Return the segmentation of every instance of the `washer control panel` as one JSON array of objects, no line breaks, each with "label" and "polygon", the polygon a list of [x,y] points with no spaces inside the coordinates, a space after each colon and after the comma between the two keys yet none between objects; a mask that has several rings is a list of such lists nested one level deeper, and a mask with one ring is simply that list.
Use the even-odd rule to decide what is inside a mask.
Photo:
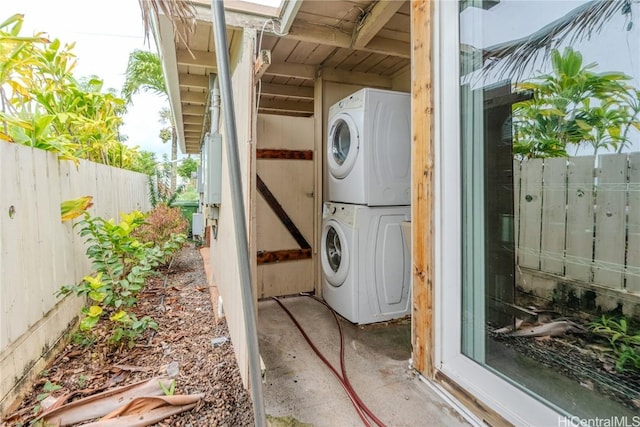
[{"label": "washer control panel", "polygon": [[323,218],[327,218],[330,217],[346,225],[353,227],[355,220],[356,206],[354,205],[339,203],[328,202],[323,205]]}]

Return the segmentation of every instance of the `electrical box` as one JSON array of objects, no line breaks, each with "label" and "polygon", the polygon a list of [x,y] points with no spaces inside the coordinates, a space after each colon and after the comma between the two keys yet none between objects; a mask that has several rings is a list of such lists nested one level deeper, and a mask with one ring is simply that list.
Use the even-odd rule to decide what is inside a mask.
[{"label": "electrical box", "polygon": [[207,136],[205,145],[206,157],[206,165],[205,188],[204,200],[206,205],[219,205],[221,201],[221,180],[222,158],[222,136],[218,133]]},{"label": "electrical box", "polygon": [[200,237],[204,237],[205,232],[204,219],[204,215],[201,213],[193,213],[192,218],[192,234],[195,238],[196,236]]}]

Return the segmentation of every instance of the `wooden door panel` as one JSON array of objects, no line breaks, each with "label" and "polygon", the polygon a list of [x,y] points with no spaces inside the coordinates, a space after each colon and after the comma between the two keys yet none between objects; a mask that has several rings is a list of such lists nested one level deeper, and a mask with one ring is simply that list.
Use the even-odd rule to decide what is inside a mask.
[{"label": "wooden door panel", "polygon": [[315,171],[313,155],[314,122],[312,118],[300,118],[269,115],[259,115],[258,122],[256,170],[257,174],[256,221],[256,237],[258,256],[257,278],[258,298],[314,291],[314,275],[313,242],[315,218]]}]

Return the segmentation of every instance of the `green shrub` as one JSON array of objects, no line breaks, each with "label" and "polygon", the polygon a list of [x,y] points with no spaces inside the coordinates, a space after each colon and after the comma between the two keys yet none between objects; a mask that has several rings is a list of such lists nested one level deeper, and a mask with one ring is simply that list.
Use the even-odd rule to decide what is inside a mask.
[{"label": "green shrub", "polygon": [[157,267],[179,249],[186,239],[184,235],[172,234],[165,240],[156,245],[152,242],[143,243],[134,236],[134,231],[145,224],[145,217],[140,211],[134,211],[128,214],[121,214],[122,221],[116,224],[114,220],[105,220],[100,217],[92,217],[86,212],[83,220],[74,225],[80,227],[79,235],[84,237],[88,247],[85,254],[91,259],[94,273],[84,277],[79,284],[68,286],[63,286],[58,293],[59,296],[71,293],[88,297],[91,305],[82,309],[83,317],[80,324],[80,331],[90,332],[105,317],[109,319],[111,327],[110,343],[119,345],[123,339],[127,339],[129,346],[133,346],[134,340],[148,328],[157,329],[157,324],[147,316],[140,319],[125,310],[137,304],[136,296],[144,286],[147,279]]},{"label": "green shrub", "polygon": [[640,370],[640,331],[633,331],[624,317],[618,319],[612,318],[607,318],[604,314],[602,317],[590,323],[590,327],[591,331],[606,338],[611,346],[611,349],[617,357],[616,368],[619,371],[623,371],[629,366],[633,369]]}]

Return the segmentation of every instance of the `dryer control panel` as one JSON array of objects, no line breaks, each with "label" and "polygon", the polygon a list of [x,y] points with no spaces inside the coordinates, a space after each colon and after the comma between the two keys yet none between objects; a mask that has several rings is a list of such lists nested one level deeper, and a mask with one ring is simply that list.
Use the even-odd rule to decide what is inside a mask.
[{"label": "dryer control panel", "polygon": [[364,97],[365,93],[363,91],[359,91],[339,101],[331,106],[329,110],[329,118],[341,111],[357,109],[363,107],[364,103]]}]

